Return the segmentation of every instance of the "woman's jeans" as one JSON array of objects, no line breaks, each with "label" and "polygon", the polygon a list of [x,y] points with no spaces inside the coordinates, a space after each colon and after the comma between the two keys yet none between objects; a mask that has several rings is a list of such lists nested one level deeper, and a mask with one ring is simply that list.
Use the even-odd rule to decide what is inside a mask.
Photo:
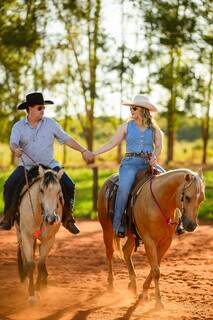
[{"label": "woman's jeans", "polygon": [[149,165],[148,161],[144,158],[134,157],[125,157],[122,161],[120,166],[119,173],[119,185],[117,193],[115,205],[115,209],[113,223],[113,228],[116,233],[121,232],[125,232],[124,227],[121,223],[122,217],[126,208],[127,203],[130,192],[133,184],[135,180],[136,176],[139,171],[147,169]]}]

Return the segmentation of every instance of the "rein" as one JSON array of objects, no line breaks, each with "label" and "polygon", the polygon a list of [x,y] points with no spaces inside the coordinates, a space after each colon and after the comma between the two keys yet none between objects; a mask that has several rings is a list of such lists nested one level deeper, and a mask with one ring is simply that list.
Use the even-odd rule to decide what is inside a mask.
[{"label": "rein", "polygon": [[[29,196],[30,204],[32,211],[33,217],[36,223],[35,212],[33,206],[32,199],[30,191],[29,181],[28,179],[26,165],[24,160],[22,156],[21,159],[24,167],[25,181],[26,181],[27,191]],[[40,237],[44,237],[45,236],[45,232],[42,232],[43,221],[42,223],[39,230],[38,228],[34,233],[34,236],[36,239]],[[40,165],[32,158],[24,151],[22,152],[32,161],[37,165]]]},{"label": "rein", "polygon": [[155,203],[160,211],[164,219],[165,224],[169,225],[174,224],[176,223],[174,222],[173,222],[171,218],[166,218],[166,217],[159,203],[154,194],[152,187],[153,180],[155,176],[152,176],[152,177],[150,181],[150,191]]},{"label": "rein", "polygon": [[[195,179],[191,180],[188,184],[186,183],[183,188],[181,195],[181,213],[184,214],[185,212],[184,202],[185,190],[189,188],[193,182],[194,180]],[[195,178],[194,175],[193,178]]]},{"label": "rein", "polygon": [[[164,219],[164,222],[168,225],[174,224],[177,222],[172,221],[172,219],[171,218],[167,218],[164,213],[153,191],[152,185],[154,177],[156,176],[152,175],[150,182],[150,191],[155,203],[160,211]],[[184,202],[185,190],[189,188],[193,182],[194,180],[193,178],[189,183],[185,182],[187,183],[183,186],[183,189],[181,195],[181,214],[183,215],[185,212]]]}]

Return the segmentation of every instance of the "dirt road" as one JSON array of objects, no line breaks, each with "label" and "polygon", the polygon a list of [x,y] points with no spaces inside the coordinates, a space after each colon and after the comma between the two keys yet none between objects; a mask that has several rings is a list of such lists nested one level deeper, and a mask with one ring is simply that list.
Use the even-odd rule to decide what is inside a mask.
[{"label": "dirt road", "polygon": [[[34,319],[45,320],[129,320],[158,319],[162,320],[173,319],[177,320],[200,319],[213,319],[213,261],[212,257],[213,239],[213,225],[201,225],[196,232],[174,238],[172,245],[162,262],[161,271],[161,280],[160,285],[165,306],[164,310],[160,312],[154,311],[154,291],[152,286],[150,302],[144,304],[138,299],[131,296],[127,289],[128,279],[124,261],[116,260],[114,266],[117,287],[115,293],[111,294],[106,291],[107,266],[101,230],[98,222],[89,222],[83,221],[78,224],[81,230],[80,236],[71,236],[65,229],[61,228],[59,232],[53,249],[48,259],[48,267],[49,277],[48,288],[42,293],[40,298],[34,306],[28,305],[26,284],[19,283],[16,261],[16,238],[14,230],[0,233],[0,320],[30,320]],[[143,282],[148,272],[149,268],[144,252],[144,248],[142,246],[134,256],[134,261],[138,282],[138,288],[141,293]]]}]

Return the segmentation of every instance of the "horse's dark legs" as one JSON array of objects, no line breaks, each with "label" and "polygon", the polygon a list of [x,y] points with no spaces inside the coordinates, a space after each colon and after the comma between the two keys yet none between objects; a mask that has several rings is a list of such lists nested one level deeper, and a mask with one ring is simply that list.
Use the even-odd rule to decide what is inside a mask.
[{"label": "horse's dark legs", "polygon": [[[29,295],[30,297],[34,297],[35,292],[34,283],[34,278],[33,276],[35,267],[35,263],[33,261],[26,263],[26,269],[29,279],[29,288],[28,286]],[[30,299],[29,302],[31,302]]]},{"label": "horse's dark legs", "polygon": [[29,285],[28,289],[29,293],[29,297],[28,301],[31,303],[34,302],[35,298],[34,277],[33,278],[34,270],[35,266],[33,258],[34,257],[34,253],[35,245],[34,247],[35,241],[32,237],[28,237],[28,235],[24,233],[22,233],[22,248],[26,262],[24,267],[26,271],[25,273],[29,278]]},{"label": "horse's dark legs", "polygon": [[136,296],[137,292],[136,276],[132,261],[131,257],[134,247],[134,241],[135,241],[132,235],[130,235],[127,240],[123,248],[123,250],[124,258],[128,268],[129,276],[130,281],[128,286],[129,290],[131,290]]},{"label": "horse's dark legs", "polygon": [[54,243],[55,239],[55,235],[47,241],[41,243],[39,248],[40,258],[39,256],[38,269],[38,275],[36,283],[36,290],[38,291],[43,287],[47,285],[47,281],[48,273],[46,267],[46,263],[45,265],[46,258],[52,247]]},{"label": "horse's dark legs", "polygon": [[108,279],[107,277],[108,285],[108,289],[109,291],[113,291],[114,287],[113,282],[114,284],[113,266],[112,262],[114,249],[113,248],[113,233],[112,224],[110,220],[108,221],[105,220],[103,223],[101,223],[103,230],[103,237],[105,245],[107,258],[108,260]]},{"label": "horse's dark legs", "polygon": [[36,290],[39,291],[40,291],[41,288],[47,285],[47,281],[48,273],[46,267],[45,261],[39,261],[38,266],[38,275],[36,285]]}]

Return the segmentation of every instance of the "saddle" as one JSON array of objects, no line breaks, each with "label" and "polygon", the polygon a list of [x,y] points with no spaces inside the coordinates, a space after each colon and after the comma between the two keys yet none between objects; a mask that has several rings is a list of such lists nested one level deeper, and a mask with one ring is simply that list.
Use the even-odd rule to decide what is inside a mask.
[{"label": "saddle", "polygon": [[[131,189],[126,208],[122,218],[122,224],[125,224],[132,232],[136,237],[138,240],[142,240],[140,236],[137,231],[134,221],[133,212],[133,207],[140,192],[144,184],[149,180],[155,175],[160,174],[157,170],[151,171],[151,168],[150,168],[146,170],[141,170],[137,175],[134,183]],[[106,192],[106,196],[107,212],[111,219],[113,221],[116,196],[119,184],[119,174],[114,174],[108,179],[109,183]]]}]

